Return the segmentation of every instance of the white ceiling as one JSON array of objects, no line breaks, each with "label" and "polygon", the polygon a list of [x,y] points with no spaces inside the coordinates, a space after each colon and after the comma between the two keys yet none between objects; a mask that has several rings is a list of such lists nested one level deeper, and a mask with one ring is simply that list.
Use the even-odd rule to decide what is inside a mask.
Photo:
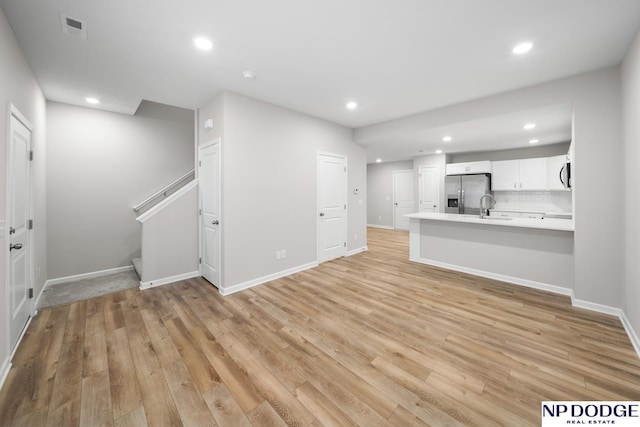
[{"label": "white ceiling", "polygon": [[[569,104],[559,104],[537,109],[457,123],[441,127],[420,130],[399,128],[390,134],[387,132],[385,137],[374,137],[366,142],[367,154],[367,163],[374,163],[378,157],[385,162],[410,159],[420,156],[435,154],[436,150],[441,150],[446,154],[482,151],[489,151],[532,147],[529,141],[533,139],[538,140],[536,146],[572,141],[572,122],[573,106]],[[524,124],[536,124],[534,129],[528,130],[524,129]],[[443,141],[443,136],[449,136],[453,139],[448,142]]]},{"label": "white ceiling", "polygon": [[[95,96],[103,101],[98,108],[132,114],[143,99],[190,109],[199,108],[221,90],[229,90],[354,128],[538,83],[619,64],[640,26],[640,0],[268,0],[180,0],[120,0],[98,1],[76,0],[0,0],[19,42],[48,100],[83,105],[85,96]],[[87,23],[88,39],[83,40],[61,32],[60,12]],[[209,53],[195,50],[192,40],[197,34],[209,37],[215,46]],[[527,39],[536,45],[526,56],[512,56],[512,46]],[[243,80],[241,73],[248,69],[258,74],[255,81]],[[356,100],[361,106],[352,112],[343,107],[348,100]]]}]

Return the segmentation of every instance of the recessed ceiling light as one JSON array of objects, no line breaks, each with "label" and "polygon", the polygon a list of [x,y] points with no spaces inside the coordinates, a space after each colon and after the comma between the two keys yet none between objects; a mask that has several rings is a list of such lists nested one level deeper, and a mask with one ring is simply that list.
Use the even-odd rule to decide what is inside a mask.
[{"label": "recessed ceiling light", "polygon": [[536,124],[534,123],[528,123],[523,126],[523,129],[528,130],[534,129],[536,126]]},{"label": "recessed ceiling light", "polygon": [[380,163],[382,160],[383,159],[377,158],[376,161],[378,163]]},{"label": "recessed ceiling light", "polygon": [[85,98],[86,102],[93,105],[99,104],[101,102],[96,98],[92,97],[89,97]]},{"label": "recessed ceiling light", "polygon": [[450,136],[445,136],[441,139],[443,140],[441,141],[448,142],[452,141],[452,137]]},{"label": "recessed ceiling light", "polygon": [[436,154],[440,154],[444,151],[440,149],[439,149],[435,151]]},{"label": "recessed ceiling light", "polygon": [[353,101],[351,101],[346,104],[346,108],[352,110],[358,107],[358,106],[357,102]]},{"label": "recessed ceiling light", "polygon": [[250,71],[244,71],[242,74],[245,80],[254,80],[256,79],[256,75],[254,72]]},{"label": "recessed ceiling light", "polygon": [[537,139],[533,139],[529,140],[529,143],[531,144],[535,144],[539,142],[539,140]]},{"label": "recessed ceiling light", "polygon": [[529,42],[525,42],[515,46],[512,51],[513,53],[518,55],[523,54],[528,52],[532,49],[533,45],[533,43]]},{"label": "recessed ceiling light", "polygon": [[194,39],[194,43],[197,48],[201,50],[208,50],[212,49],[213,45],[211,41],[205,38],[201,37],[198,37]]}]

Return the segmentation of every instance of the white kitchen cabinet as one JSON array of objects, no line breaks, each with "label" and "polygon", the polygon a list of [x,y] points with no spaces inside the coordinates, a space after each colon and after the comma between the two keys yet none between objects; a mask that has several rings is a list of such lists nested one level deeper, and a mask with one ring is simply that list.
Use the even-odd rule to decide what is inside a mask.
[{"label": "white kitchen cabinet", "polygon": [[566,155],[560,155],[547,158],[547,188],[550,190],[567,190],[562,182],[560,178],[560,174],[563,168],[566,165],[567,157]]},{"label": "white kitchen cabinet", "polygon": [[479,161],[475,162],[457,163],[446,164],[446,175],[454,175],[487,173],[491,173],[491,161]]},{"label": "white kitchen cabinet", "polygon": [[519,180],[518,171],[518,160],[508,160],[506,161],[496,161],[492,162],[491,190],[494,191],[516,191]]},{"label": "white kitchen cabinet", "polygon": [[497,191],[546,190],[547,179],[546,170],[547,172],[546,158],[536,158],[534,159],[527,159],[500,161],[492,162],[492,190]]},{"label": "white kitchen cabinet", "polygon": [[531,159],[523,159],[518,161],[519,167],[519,190],[536,190],[543,191],[547,189],[547,163],[546,158],[535,158]]}]

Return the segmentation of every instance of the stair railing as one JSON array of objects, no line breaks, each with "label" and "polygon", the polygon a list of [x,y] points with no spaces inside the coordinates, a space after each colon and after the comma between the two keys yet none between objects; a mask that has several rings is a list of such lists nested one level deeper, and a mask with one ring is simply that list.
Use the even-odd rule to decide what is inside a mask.
[{"label": "stair railing", "polygon": [[134,207],[133,207],[136,217],[147,211],[187,184],[195,179],[195,170],[191,170],[191,171],[177,179],[160,190]]}]

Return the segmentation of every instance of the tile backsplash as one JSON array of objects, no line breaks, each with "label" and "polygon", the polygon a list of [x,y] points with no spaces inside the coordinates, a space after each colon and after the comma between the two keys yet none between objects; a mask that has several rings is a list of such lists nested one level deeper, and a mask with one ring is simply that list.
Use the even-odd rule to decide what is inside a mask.
[{"label": "tile backsplash", "polygon": [[572,191],[521,191],[517,192],[501,191],[495,191],[494,195],[496,202],[494,208],[496,210],[532,211],[537,212],[572,212]]}]

